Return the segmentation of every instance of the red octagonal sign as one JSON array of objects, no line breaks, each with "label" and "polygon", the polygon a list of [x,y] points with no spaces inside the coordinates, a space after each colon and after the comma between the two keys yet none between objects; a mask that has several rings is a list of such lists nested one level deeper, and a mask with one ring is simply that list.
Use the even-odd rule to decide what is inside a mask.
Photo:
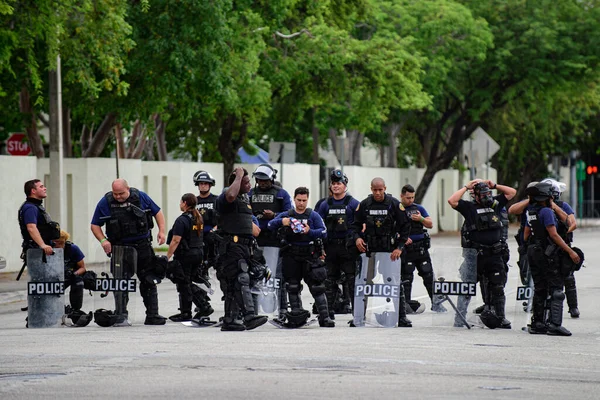
[{"label": "red octagonal sign", "polygon": [[31,152],[31,148],[29,147],[28,143],[24,141],[26,135],[23,133],[13,133],[6,141],[7,152],[12,155],[22,156],[26,156]]}]

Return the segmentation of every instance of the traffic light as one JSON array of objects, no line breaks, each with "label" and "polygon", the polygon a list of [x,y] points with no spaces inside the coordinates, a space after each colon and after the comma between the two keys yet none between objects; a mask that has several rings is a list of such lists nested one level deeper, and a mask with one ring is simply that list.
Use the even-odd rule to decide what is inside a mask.
[{"label": "traffic light", "polygon": [[597,174],[598,172],[598,167],[595,165],[591,165],[587,167],[587,174],[590,175]]}]

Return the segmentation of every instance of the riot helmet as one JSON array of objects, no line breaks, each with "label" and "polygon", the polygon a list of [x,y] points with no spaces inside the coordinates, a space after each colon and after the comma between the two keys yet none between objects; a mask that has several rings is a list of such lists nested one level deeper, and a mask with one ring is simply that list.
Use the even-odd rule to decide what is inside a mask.
[{"label": "riot helmet", "polygon": [[547,178],[543,180],[540,182],[547,183],[548,183],[552,185],[552,189],[551,190],[554,201],[559,201],[560,197],[561,194],[566,190],[567,186],[565,183],[556,181],[556,180],[551,178]]},{"label": "riot helmet", "polygon": [[487,183],[483,182],[477,182],[473,187],[473,194],[476,200],[479,199],[479,203],[485,207],[489,207],[493,206],[494,202],[493,195],[492,197],[492,192]]},{"label": "riot helmet", "polygon": [[215,180],[210,173],[200,170],[195,173],[193,179],[195,187],[196,186],[197,186],[202,182],[208,183],[213,186],[215,186],[216,181]]},{"label": "riot helmet", "polygon": [[265,180],[263,181],[270,180],[273,184],[276,178],[277,170],[276,170],[268,164],[264,163],[266,164],[260,164],[254,172],[253,171],[252,177],[256,180]]},{"label": "riot helmet", "polygon": [[341,182],[345,185],[347,186],[348,182],[348,180],[347,176],[342,170],[338,169],[334,169],[331,173],[330,177],[330,181],[333,182]]},{"label": "riot helmet", "polygon": [[529,184],[526,190],[526,194],[532,199],[537,202],[538,201],[544,201],[548,200],[553,197],[552,190],[552,184],[545,182],[538,182],[534,185]]}]

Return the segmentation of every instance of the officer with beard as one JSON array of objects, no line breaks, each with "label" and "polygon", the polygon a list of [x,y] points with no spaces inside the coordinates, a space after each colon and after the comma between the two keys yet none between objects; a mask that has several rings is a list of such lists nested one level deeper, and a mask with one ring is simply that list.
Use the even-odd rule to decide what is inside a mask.
[{"label": "officer with beard", "polygon": [[[107,193],[98,203],[91,222],[91,230],[107,255],[112,253],[112,245],[117,245],[134,248],[137,253],[137,274],[140,281],[140,293],[146,307],[146,314],[145,325],[162,325],[166,324],[166,318],[159,314],[157,284],[149,278],[154,271],[155,265],[155,255],[152,246],[151,230],[152,226],[152,216],[156,221],[159,229],[158,238],[158,245],[165,244],[165,219],[162,211],[147,194],[135,188],[130,188],[126,180],[117,178],[112,184],[112,191]],[[101,229],[106,223],[106,236]]]},{"label": "officer with beard", "polygon": [[327,300],[330,312],[330,318],[334,319],[335,304],[338,291],[338,281],[342,278],[344,308],[346,313],[351,313],[354,296],[356,261],[358,254],[349,250],[347,242],[352,240],[353,235],[351,227],[354,220],[354,211],[360,203],[347,192],[348,178],[340,169],[332,170],[330,188],[332,196],[322,203],[318,211],[325,223],[327,230],[327,236],[325,248],[328,277],[325,283],[327,291]]},{"label": "officer with beard", "polygon": [[323,249],[319,239],[324,239],[327,234],[323,221],[319,214],[307,207],[309,194],[309,190],[304,187],[298,187],[294,193],[294,200],[295,208],[280,214],[268,224],[269,229],[276,231],[282,228],[282,234],[287,245],[282,250],[283,277],[286,285],[291,311],[286,313],[287,322],[291,328],[304,325],[311,314],[302,307],[301,295],[302,289],[301,279],[305,281],[315,301],[319,315],[319,326],[324,327],[334,327],[335,323],[330,318],[324,281],[327,277],[326,267],[320,258]]},{"label": "officer with beard", "polygon": [[[225,287],[225,314],[221,331],[237,331],[250,330],[260,326],[267,322],[267,317],[255,315],[254,303],[250,287],[249,268],[256,242],[253,236],[252,210],[247,195],[251,188],[247,170],[237,166],[229,178],[229,187],[217,199],[217,210],[220,214],[219,227],[222,232],[223,238],[219,249],[218,270],[219,278]],[[238,309],[243,316],[243,324],[237,321]]]},{"label": "officer with beard", "polygon": [[280,187],[274,184],[276,177],[276,171],[268,164],[260,164],[252,175],[256,183],[255,187],[248,193],[253,214],[257,217],[261,231],[257,239],[259,247],[279,247],[279,241],[275,233],[267,228],[268,222],[273,219],[280,213],[289,210],[292,206],[290,197],[287,191]]},{"label": "officer with beard", "polygon": [[416,300],[411,300],[412,286],[415,268],[421,277],[432,303],[431,311],[438,312],[446,312],[445,307],[438,302],[433,296],[433,289],[434,273],[430,255],[428,250],[430,247],[430,238],[425,228],[430,229],[434,226],[431,218],[424,207],[419,204],[415,203],[415,188],[411,185],[407,184],[401,190],[401,202],[410,221],[411,225],[410,234],[405,246],[405,250],[402,255],[402,279],[406,302],[410,308],[407,311],[417,313],[423,312],[424,307]]},{"label": "officer with beard", "polygon": [[[474,180],[456,192],[447,200],[450,206],[462,214],[465,219],[465,231],[468,243],[465,247],[475,248],[478,252],[477,257],[477,275],[483,283],[485,308],[481,315],[481,319],[484,324],[492,329],[498,327],[510,329],[512,324],[505,318],[505,301],[504,286],[506,282],[506,270],[503,256],[506,244],[502,241],[503,229],[500,212],[513,197],[516,193],[515,189],[502,185],[498,185],[488,180],[474,183]],[[472,189],[475,201],[463,201],[462,197],[466,191]],[[496,189],[503,193],[493,197],[490,189]]]},{"label": "officer with beard", "polygon": [[[562,182],[558,182],[550,177],[541,181],[549,183],[552,185],[552,189],[553,203],[555,204],[566,213],[567,219],[563,222],[559,217],[557,231],[560,237],[571,247],[573,240],[573,231],[577,229],[577,225],[575,215],[573,209],[567,202],[560,200],[561,193],[566,189],[566,184]],[[572,269],[566,278],[564,279],[567,304],[569,309],[568,311],[572,318],[579,318],[580,314],[578,307],[577,291],[575,277]]]},{"label": "officer with beard", "polygon": [[[199,193],[197,197],[197,204],[196,208],[202,216],[204,225],[203,232],[203,239],[204,243],[202,264],[195,277],[193,275],[192,280],[198,283],[204,283],[210,286],[209,279],[209,268],[215,268],[218,256],[218,244],[215,237],[215,231],[217,227],[218,215],[216,209],[217,196],[211,193],[211,188],[215,186],[216,181],[210,173],[200,170],[195,173],[193,177],[194,185],[198,187]],[[192,285],[197,309],[194,319],[210,315],[213,310],[210,303],[210,299],[206,293],[197,286]]]},{"label": "officer with beard", "polygon": [[[524,239],[527,240],[531,237],[528,249],[528,258],[534,283],[533,313],[529,330],[530,334],[543,334],[565,336],[570,336],[571,332],[562,326],[563,303],[565,296],[563,291],[564,283],[564,276],[561,270],[561,252],[566,253],[574,264],[578,264],[581,260],[579,255],[561,238],[557,231],[558,222],[553,209],[561,209],[552,202],[552,186],[548,183],[541,182],[528,189],[528,193],[534,202],[527,210],[527,225],[524,231]],[[544,318],[545,308],[549,308],[548,319]],[[544,303],[549,301],[549,305]]]},{"label": "officer with beard", "polygon": [[[371,182],[371,194],[361,202],[355,211],[353,227],[354,238],[357,249],[362,253],[368,252],[373,253],[377,252],[390,253],[390,261],[396,261],[400,259],[410,234],[410,222],[403,206],[399,200],[385,193],[386,187],[383,178],[376,177]],[[400,303],[398,311],[399,316],[398,327],[412,327],[412,322],[406,318],[404,291],[400,284]],[[363,225],[367,226],[363,233]]]}]

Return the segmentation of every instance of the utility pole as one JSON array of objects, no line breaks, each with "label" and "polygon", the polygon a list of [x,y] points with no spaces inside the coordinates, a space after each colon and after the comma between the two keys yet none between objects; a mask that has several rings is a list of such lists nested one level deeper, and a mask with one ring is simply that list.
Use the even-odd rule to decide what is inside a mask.
[{"label": "utility pole", "polygon": [[50,93],[49,100],[50,122],[50,160],[49,205],[49,212],[52,218],[62,226],[66,226],[66,213],[64,176],[63,159],[63,143],[62,98],[61,71],[61,62],[60,55],[57,55],[56,71],[49,71],[49,89]]}]

